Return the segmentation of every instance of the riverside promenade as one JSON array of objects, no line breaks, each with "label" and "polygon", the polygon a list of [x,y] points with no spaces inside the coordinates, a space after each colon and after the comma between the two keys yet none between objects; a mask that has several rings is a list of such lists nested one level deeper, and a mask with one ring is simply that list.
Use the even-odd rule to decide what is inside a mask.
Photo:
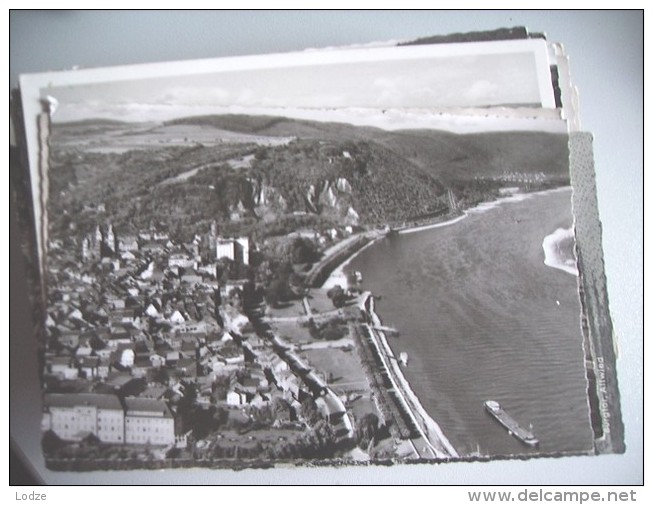
[{"label": "riverside promenade", "polygon": [[370,231],[352,235],[324,251],[323,257],[319,262],[315,264],[307,274],[304,282],[308,286],[314,288],[322,287],[325,283],[330,275],[336,268],[349,260],[358,252],[375,240],[384,235],[377,230]]},{"label": "riverside promenade", "polygon": [[427,413],[410,387],[401,370],[399,362],[390,347],[383,331],[377,329],[382,325],[380,319],[374,310],[374,299],[370,292],[365,292],[361,298],[360,309],[369,317],[371,324],[365,326],[383,366],[386,370],[397,400],[401,404],[402,410],[410,419],[413,429],[417,435],[410,438],[409,441],[417,458],[424,459],[450,459],[459,457],[458,453],[445,436],[439,426]]}]

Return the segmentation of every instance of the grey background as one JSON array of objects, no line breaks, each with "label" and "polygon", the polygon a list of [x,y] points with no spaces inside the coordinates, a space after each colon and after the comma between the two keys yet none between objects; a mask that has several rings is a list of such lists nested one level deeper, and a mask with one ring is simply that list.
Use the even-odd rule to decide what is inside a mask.
[{"label": "grey background", "polygon": [[562,42],[571,58],[572,79],[579,89],[583,129],[593,133],[599,213],[603,226],[603,248],[611,311],[619,349],[618,374],[626,433],[626,454],[618,455],[420,466],[331,469],[288,468],[263,471],[191,471],[170,473],[152,472],[110,472],[87,474],[52,473],[44,469],[39,446],[40,407],[34,343],[30,333],[23,264],[17,244],[14,212],[11,208],[10,311],[10,431],[16,441],[46,482],[64,484],[223,483],[262,484],[326,483],[541,484],[637,484],[643,482],[643,39],[643,12],[631,11],[209,11],[12,11],[10,15],[10,86],[15,86],[20,73],[125,64],[292,51],[313,47],[335,46],[524,25],[532,31],[544,31],[550,40]]}]

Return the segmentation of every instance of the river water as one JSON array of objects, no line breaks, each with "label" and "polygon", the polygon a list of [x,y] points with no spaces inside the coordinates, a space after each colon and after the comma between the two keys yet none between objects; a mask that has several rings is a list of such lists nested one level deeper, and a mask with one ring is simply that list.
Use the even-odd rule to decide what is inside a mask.
[{"label": "river water", "polygon": [[[377,298],[377,310],[384,323],[399,329],[399,337],[387,337],[395,354],[405,350],[409,356],[406,377],[426,410],[439,424],[445,434],[461,455],[477,452],[490,455],[547,454],[589,451],[592,447],[585,381],[576,276],[544,264],[543,239],[558,229],[571,227],[571,190],[566,190],[530,195],[522,201],[507,202],[469,212],[467,217],[451,225],[385,238],[360,253],[345,269],[362,271],[364,288],[372,291]],[[511,436],[483,410],[483,401],[495,398],[521,425],[531,428],[541,443],[538,449],[527,447]]]}]

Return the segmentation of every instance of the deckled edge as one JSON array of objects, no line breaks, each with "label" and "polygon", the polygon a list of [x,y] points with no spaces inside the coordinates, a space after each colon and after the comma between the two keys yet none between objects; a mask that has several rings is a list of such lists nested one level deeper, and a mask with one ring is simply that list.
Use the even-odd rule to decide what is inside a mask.
[{"label": "deckled edge", "polygon": [[609,307],[602,246],[602,226],[599,218],[592,145],[594,137],[588,132],[571,132],[569,136],[569,160],[573,191],[572,202],[576,240],[576,252],[580,274],[579,279],[579,288],[582,310],[583,347],[585,354],[585,366],[588,383],[588,398],[592,428],[594,432],[594,452],[598,454],[625,452],[624,427],[621,412],[616,368],[617,348]]}]

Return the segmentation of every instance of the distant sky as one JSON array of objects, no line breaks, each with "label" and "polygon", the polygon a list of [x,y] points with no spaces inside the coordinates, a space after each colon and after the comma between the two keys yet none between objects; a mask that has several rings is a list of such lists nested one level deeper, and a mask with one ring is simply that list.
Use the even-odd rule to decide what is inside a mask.
[{"label": "distant sky", "polygon": [[[271,68],[231,69],[224,71],[206,70],[201,61],[189,74],[187,65],[183,75],[174,75],[174,63],[170,66],[172,76],[144,78],[146,66],[133,67],[132,77],[125,73],[115,81],[112,77],[100,82],[51,87],[41,94],[53,96],[60,104],[52,120],[60,122],[90,118],[107,118],[128,121],[157,121],[190,115],[210,114],[226,107],[261,109],[281,108],[320,109],[351,107],[384,109],[389,108],[425,108],[482,107],[506,104],[542,105],[543,100],[535,54],[528,50],[490,54],[471,54],[368,61],[326,63]],[[405,48],[392,48],[393,54]],[[77,73],[92,75],[92,70]]]}]

